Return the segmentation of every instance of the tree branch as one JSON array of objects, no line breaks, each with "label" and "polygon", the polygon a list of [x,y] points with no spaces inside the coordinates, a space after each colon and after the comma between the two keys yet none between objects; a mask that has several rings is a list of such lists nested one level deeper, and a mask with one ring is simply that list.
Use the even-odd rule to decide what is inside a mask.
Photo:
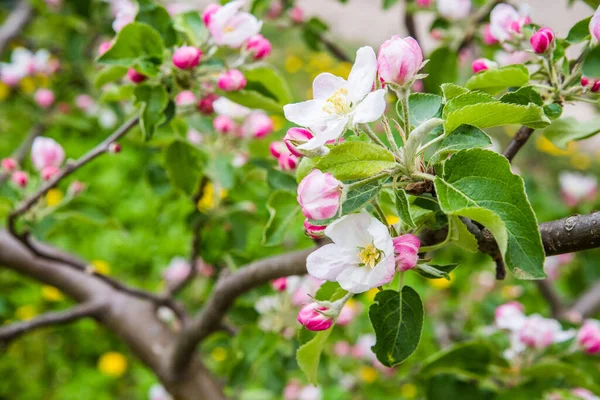
[{"label": "tree branch", "polygon": [[98,317],[102,311],[106,306],[106,302],[85,302],[63,311],[53,312],[49,312],[31,320],[12,324],[4,327],[0,327],[0,343],[4,342],[6,344],[15,339],[19,336],[36,329],[52,325],[57,325],[66,324],[83,318],[92,317]]},{"label": "tree branch", "polygon": [[531,136],[534,131],[534,129],[522,126],[517,132],[511,140],[511,141],[503,153],[503,154],[510,162],[519,151],[527,142]]},{"label": "tree branch", "polygon": [[347,62],[351,63],[352,61],[347,55],[344,50],[339,47],[334,43],[328,39],[324,35],[320,35],[319,38],[322,43],[327,50],[338,60],[343,62]]},{"label": "tree branch", "polygon": [[304,250],[279,255],[260,260],[243,267],[230,275],[220,278],[201,312],[197,316],[180,334],[171,359],[171,372],[175,375],[186,368],[194,354],[195,346],[209,335],[219,329],[220,323],[226,313],[240,295],[271,280],[281,277],[306,274],[306,258],[315,248]]},{"label": "tree branch", "polygon": [[575,302],[569,309],[565,316],[574,315],[579,316],[582,318],[588,318],[597,314],[600,312],[600,282],[597,282],[580,296]]},{"label": "tree branch", "polygon": [[[13,153],[12,157],[16,160],[18,164],[22,164],[30,150],[33,140],[41,134],[44,128],[42,124],[38,124],[33,126],[17,150]],[[10,174],[8,173],[0,172],[0,186],[9,178]]]},{"label": "tree branch", "polygon": [[28,0],[20,0],[16,6],[0,27],[0,54],[2,54],[12,39],[19,35],[24,28],[34,15],[34,9]]}]

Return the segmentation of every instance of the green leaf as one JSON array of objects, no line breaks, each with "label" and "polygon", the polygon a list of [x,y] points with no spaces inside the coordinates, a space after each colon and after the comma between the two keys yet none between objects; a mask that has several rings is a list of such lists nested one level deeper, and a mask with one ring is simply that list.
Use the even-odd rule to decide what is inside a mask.
[{"label": "green leaf", "polygon": [[492,141],[490,137],[481,130],[473,126],[467,125],[462,125],[454,130],[441,141],[438,148],[429,161],[430,164],[434,164],[444,159],[449,155],[464,149],[477,148],[486,148],[492,145]]},{"label": "green leaf", "polygon": [[563,109],[561,105],[554,103],[552,103],[547,105],[543,106],[544,113],[547,115],[550,120],[554,120],[560,117],[562,114]]},{"label": "green leaf", "polygon": [[395,200],[396,208],[399,217],[403,224],[413,229],[417,227],[412,217],[410,210],[410,204],[406,193],[403,189],[398,189],[395,193]]},{"label": "green leaf", "polygon": [[[342,198],[342,203],[340,209],[340,215],[346,215],[362,208],[372,201],[378,195],[382,188],[381,184],[377,182],[372,182],[350,189]],[[337,214],[335,217],[324,220],[310,220],[311,223],[315,225],[327,225],[337,219]]]},{"label": "green leaf", "polygon": [[425,67],[425,72],[429,76],[423,80],[425,91],[431,93],[440,93],[442,84],[455,82],[458,78],[458,65],[457,52],[446,47],[440,47],[431,54],[429,63]]},{"label": "green leaf", "polygon": [[271,98],[283,106],[292,102],[292,95],[286,81],[280,73],[274,67],[262,65],[260,66],[243,70],[247,83],[245,90],[251,90],[256,91],[265,96]]},{"label": "green leaf", "polygon": [[234,102],[249,108],[256,109],[261,109],[270,113],[283,114],[283,106],[273,99],[253,90],[239,90],[241,91],[229,92],[221,92],[220,94],[225,97]]},{"label": "green leaf", "polygon": [[376,344],[372,348],[380,362],[384,365],[390,367],[403,361],[415,351],[419,343],[423,325],[423,305],[417,292],[409,286],[403,286],[401,294],[392,290],[386,290],[378,292],[369,310],[369,317],[374,328],[377,340]]},{"label": "green leaf", "polygon": [[539,106],[543,106],[543,100],[538,92],[531,86],[526,86],[514,91],[510,92],[503,95],[499,100],[505,103],[510,103],[524,105],[528,105],[529,103],[533,103]]},{"label": "green leaf", "polygon": [[[434,376],[424,384],[427,400],[446,400],[450,399],[471,400],[497,400],[497,393],[486,386],[484,383],[477,380],[470,376],[459,376],[455,374],[440,374]],[[526,400],[532,399],[532,396]],[[511,399],[514,400],[522,400],[520,399]]]},{"label": "green leaf", "polygon": [[462,94],[468,93],[470,91],[466,88],[452,83],[445,83],[441,85],[441,90],[444,98],[446,102],[447,102],[453,98],[458,96]]},{"label": "green leaf", "polygon": [[551,125],[544,129],[542,132],[554,145],[562,149],[566,149],[570,141],[585,139],[595,135],[600,132],[600,118],[595,118],[589,121],[581,122],[573,117],[566,117],[552,121]]},{"label": "green leaf", "polygon": [[170,47],[175,45],[177,41],[177,34],[174,28],[171,17],[165,8],[150,0],[138,0],[139,9],[135,19],[138,22],[145,23],[156,29],[162,37],[166,46]]},{"label": "green leaf", "polygon": [[387,169],[392,169],[396,165],[393,154],[383,147],[373,144],[365,142],[345,142],[332,148],[330,152],[318,161],[316,168],[324,172],[328,172],[332,174],[339,180],[343,181],[368,178]]},{"label": "green leaf", "polygon": [[[112,47],[105,53],[99,57],[98,62],[113,65],[118,65],[126,67],[138,67],[144,63],[150,63],[154,65],[161,65],[164,49],[163,40],[159,33],[149,25],[142,23],[130,23],[123,28],[118,34]],[[145,69],[143,73],[149,73]]]},{"label": "green leaf", "polygon": [[145,84],[136,86],[134,91],[136,102],[140,107],[139,111],[140,119],[140,126],[145,140],[149,140],[152,138],[155,128],[167,119],[164,113],[169,103],[169,97],[164,86],[162,85],[149,85]]},{"label": "green leaf", "polygon": [[414,270],[422,276],[428,279],[437,279],[444,278],[450,281],[449,273],[453,271],[459,264],[436,265],[432,264],[418,264]]},{"label": "green leaf", "polygon": [[320,157],[315,157],[311,158],[307,157],[302,157],[298,166],[296,170],[296,183],[300,183],[302,179],[312,171],[315,167],[317,163],[320,159]]},{"label": "green leaf", "polygon": [[99,88],[105,85],[105,84],[119,80],[127,73],[127,68],[119,65],[115,65],[113,66],[108,66],[104,68],[96,74],[94,83],[95,87]]},{"label": "green leaf", "polygon": [[467,106],[476,105],[482,103],[491,103],[499,101],[492,96],[488,94],[481,92],[477,91],[473,92],[470,91],[468,92],[454,97],[446,103],[443,112],[443,118],[446,119],[448,115]]},{"label": "green leaf", "polygon": [[506,158],[494,152],[481,149],[462,150],[444,163],[443,175],[436,177],[434,182],[442,211],[447,214],[467,217],[481,223],[492,232],[497,242],[506,264],[518,279],[540,279],[546,277],[543,268],[544,252],[536,218],[527,198],[522,179],[511,172],[510,166]]},{"label": "green leaf", "polygon": [[[414,93],[410,95],[409,100],[410,122],[412,126],[418,126],[422,123],[434,117],[439,117],[441,114],[440,110],[442,103],[442,97],[437,95],[426,93]],[[401,110],[398,110],[398,115],[402,115]],[[401,105],[400,101],[397,105]]]},{"label": "green leaf", "polygon": [[589,24],[591,17],[588,17],[576,23],[570,30],[566,38],[567,42],[574,44],[582,42],[588,39],[590,35],[589,28]]},{"label": "green leaf", "polygon": [[290,226],[295,220],[299,212],[300,208],[296,199],[296,194],[286,190],[277,190],[271,193],[266,206],[269,212],[270,217],[263,231],[262,240],[262,245],[267,246],[275,246],[281,244],[287,231],[288,231]]},{"label": "green leaf", "polygon": [[383,9],[386,10],[390,8],[398,2],[398,0],[383,0]]},{"label": "green leaf", "polygon": [[317,51],[321,49],[322,43],[321,37],[328,29],[328,25],[320,19],[313,17],[304,23],[302,32],[302,36],[307,46],[312,50]]},{"label": "green leaf", "polygon": [[523,370],[522,372],[524,376],[540,381],[547,381],[554,382],[558,381],[565,382],[568,386],[577,387],[584,387],[597,393],[600,392],[600,386],[594,382],[594,379],[584,371],[577,368],[572,365],[558,361],[545,361]]},{"label": "green leaf", "polygon": [[468,80],[465,86],[471,90],[481,90],[493,94],[498,93],[510,87],[520,87],[527,84],[529,81],[529,73],[527,69],[524,65],[510,65],[502,67],[488,70],[477,73]]},{"label": "green leaf", "polygon": [[200,15],[197,11],[191,11],[180,14],[175,17],[175,21],[174,28],[178,31],[186,35],[188,42],[196,47],[201,47],[209,37],[209,33]]},{"label": "green leaf", "polygon": [[419,373],[420,376],[427,377],[446,372],[463,371],[476,375],[485,376],[488,372],[490,365],[507,366],[506,362],[502,358],[493,347],[487,343],[479,341],[471,341],[473,342],[460,343],[440,351],[426,359],[423,364]]},{"label": "green leaf", "polygon": [[600,78],[600,46],[595,46],[588,54],[585,59],[583,63],[582,69],[583,75],[592,78]]},{"label": "green leaf", "polygon": [[165,168],[173,186],[183,191],[188,195],[192,195],[198,188],[201,177],[202,179],[205,160],[204,155],[195,147],[186,142],[179,140],[175,140],[166,148],[164,158]]},{"label": "green leaf", "polygon": [[276,190],[278,189],[290,191],[295,193],[297,189],[297,185],[296,181],[294,177],[281,171],[273,169],[269,169],[267,176],[267,181],[270,187]]},{"label": "green leaf", "polygon": [[330,329],[318,332],[313,339],[303,345],[297,350],[296,355],[297,363],[312,385],[318,385],[318,369],[322,351],[333,329]]},{"label": "green leaf", "polygon": [[479,249],[478,241],[472,233],[468,230],[466,226],[459,217],[450,215],[452,216],[448,216],[449,222],[449,226],[451,229],[451,244],[452,244],[466,251],[473,253],[477,253]]},{"label": "green leaf", "polygon": [[346,290],[342,289],[338,282],[324,282],[321,286],[316,293],[314,297],[316,300],[323,301],[335,301],[341,299],[348,293]]}]

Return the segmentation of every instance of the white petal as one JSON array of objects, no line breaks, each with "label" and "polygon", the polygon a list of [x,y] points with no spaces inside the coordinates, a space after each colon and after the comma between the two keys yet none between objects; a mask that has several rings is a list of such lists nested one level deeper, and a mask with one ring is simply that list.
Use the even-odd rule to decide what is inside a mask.
[{"label": "white petal", "polygon": [[313,126],[309,126],[314,135],[314,137],[307,142],[297,147],[302,150],[313,150],[325,145],[327,141],[334,140],[343,135],[349,122],[348,117],[342,117],[329,120],[325,126],[325,128],[318,129]]},{"label": "white petal", "polygon": [[361,103],[356,107],[353,122],[355,124],[373,122],[380,118],[385,111],[386,106],[385,95],[385,90],[381,89],[376,91],[369,93]]},{"label": "white petal", "polygon": [[324,124],[323,123],[324,118],[330,116],[323,111],[324,102],[319,100],[309,100],[303,102],[290,104],[283,106],[284,114],[287,120],[304,127]]},{"label": "white petal", "polygon": [[349,251],[343,247],[336,244],[328,244],[318,249],[309,255],[307,259],[307,269],[309,274],[315,278],[324,280],[335,281],[342,270],[358,263],[357,253]]},{"label": "white petal", "polygon": [[355,62],[349,75],[348,82],[349,95],[348,95],[351,102],[355,103],[359,102],[372,90],[375,79],[377,66],[376,56],[374,50],[368,46],[358,49]]},{"label": "white petal", "polygon": [[393,241],[388,229],[382,222],[375,218],[371,218],[371,223],[368,229],[369,234],[373,237],[373,244],[380,250],[384,251],[385,255],[393,254]]},{"label": "white petal", "polygon": [[246,107],[236,103],[224,97],[220,97],[213,102],[213,107],[215,112],[220,115],[224,115],[228,116],[232,118],[245,118],[251,113],[250,109]]},{"label": "white petal", "polygon": [[213,15],[211,19],[211,23],[217,23],[221,25],[234,16],[243,6],[245,2],[242,0],[236,0],[228,3],[223,6]]},{"label": "white petal", "polygon": [[343,247],[356,249],[356,253],[358,254],[358,247],[363,247],[372,243],[373,237],[369,234],[368,229],[371,224],[371,220],[373,217],[366,213],[364,213],[347,215],[332,223],[325,229],[325,235],[332,239],[333,242]]},{"label": "white petal", "polygon": [[356,267],[345,268],[337,277],[337,281],[343,289],[349,292],[354,293],[361,293],[367,291],[372,288],[369,285],[369,277],[371,270],[369,267],[364,267],[354,266]]},{"label": "white petal", "polygon": [[395,266],[394,257],[393,253],[388,255],[373,268],[370,272],[368,282],[369,289],[377,287],[388,283],[392,281],[394,277],[395,273]]},{"label": "white petal", "polygon": [[343,87],[347,84],[346,80],[340,77],[338,77],[330,73],[321,73],[314,79],[313,84],[313,99],[326,99],[330,97],[336,91]]}]

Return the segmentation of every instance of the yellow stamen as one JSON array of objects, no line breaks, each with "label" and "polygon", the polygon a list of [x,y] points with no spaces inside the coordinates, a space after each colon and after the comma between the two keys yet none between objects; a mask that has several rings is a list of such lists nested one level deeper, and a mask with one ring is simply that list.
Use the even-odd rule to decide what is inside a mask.
[{"label": "yellow stamen", "polygon": [[326,103],[322,110],[329,114],[334,114],[341,115],[346,114],[350,111],[351,105],[347,99],[348,91],[346,88],[341,88],[336,91],[332,96],[327,99]]},{"label": "yellow stamen", "polygon": [[381,252],[373,244],[369,244],[360,251],[358,256],[362,264],[371,268],[374,268],[377,264],[381,257]]},{"label": "yellow stamen", "polygon": [[225,32],[228,33],[232,32],[234,31],[234,27],[230,26],[226,26],[224,29]]}]

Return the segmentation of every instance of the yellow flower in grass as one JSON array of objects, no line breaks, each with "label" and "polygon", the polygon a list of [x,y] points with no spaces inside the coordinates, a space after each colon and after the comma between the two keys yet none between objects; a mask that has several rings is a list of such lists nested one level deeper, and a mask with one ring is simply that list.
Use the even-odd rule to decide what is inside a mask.
[{"label": "yellow flower in grass", "polygon": [[580,170],[584,170],[588,169],[591,165],[592,161],[591,157],[587,154],[581,153],[576,153],[571,156],[570,160],[570,164],[575,168]]},{"label": "yellow flower in grass", "polygon": [[449,275],[451,280],[450,281],[444,278],[436,279],[429,279],[427,280],[428,284],[434,288],[441,290],[449,288],[451,286],[455,276],[453,272],[452,271]]},{"label": "yellow flower in grass", "polygon": [[386,216],[386,220],[388,224],[389,225],[393,225],[399,222],[400,222],[400,220],[398,216],[391,214]]},{"label": "yellow flower in grass", "polygon": [[222,362],[226,360],[228,355],[227,351],[223,348],[221,347],[217,347],[211,351],[211,356],[214,360],[218,362]]},{"label": "yellow flower in grass", "polygon": [[362,366],[359,370],[359,376],[362,381],[368,383],[372,383],[376,381],[378,374],[376,369],[372,367],[368,366]]},{"label": "yellow flower in grass", "polygon": [[411,399],[416,397],[417,393],[417,389],[416,385],[410,383],[406,383],[400,387],[400,393],[403,398],[406,398]]},{"label": "yellow flower in grass", "polygon": [[197,204],[197,207],[200,212],[205,213],[213,209],[218,205],[219,201],[227,196],[227,191],[219,187],[218,198],[215,193],[215,186],[211,183],[213,182],[209,182],[204,186],[202,195]]},{"label": "yellow flower in grass", "polygon": [[122,376],[126,372],[128,364],[127,360],[123,354],[116,352],[108,352],[103,354],[98,361],[98,369],[104,374],[116,378]]},{"label": "yellow flower in grass", "polygon": [[32,319],[38,315],[38,313],[35,307],[31,305],[25,305],[16,309],[15,314],[18,319],[24,321]]},{"label": "yellow flower in grass", "polygon": [[50,207],[54,207],[61,203],[62,199],[63,200],[64,196],[63,192],[59,189],[51,189],[47,192],[46,197],[46,204]]},{"label": "yellow flower in grass", "polygon": [[0,82],[0,101],[4,100],[9,97],[11,90],[9,86],[5,84]]},{"label": "yellow flower in grass", "polygon": [[42,297],[46,300],[52,302],[56,302],[60,301],[64,299],[64,296],[60,290],[52,286],[46,286],[46,285],[42,287]]},{"label": "yellow flower in grass", "polygon": [[21,89],[25,94],[29,94],[33,93],[36,89],[36,85],[34,79],[31,77],[24,77],[19,83]]},{"label": "yellow flower in grass", "polygon": [[298,56],[294,55],[288,55],[285,60],[284,63],[284,67],[287,73],[294,74],[296,73],[302,68],[304,64],[302,60]]},{"label": "yellow flower in grass", "polygon": [[109,263],[103,260],[92,260],[91,263],[94,268],[95,271],[101,274],[105,275],[109,275],[111,270],[110,265]]}]

